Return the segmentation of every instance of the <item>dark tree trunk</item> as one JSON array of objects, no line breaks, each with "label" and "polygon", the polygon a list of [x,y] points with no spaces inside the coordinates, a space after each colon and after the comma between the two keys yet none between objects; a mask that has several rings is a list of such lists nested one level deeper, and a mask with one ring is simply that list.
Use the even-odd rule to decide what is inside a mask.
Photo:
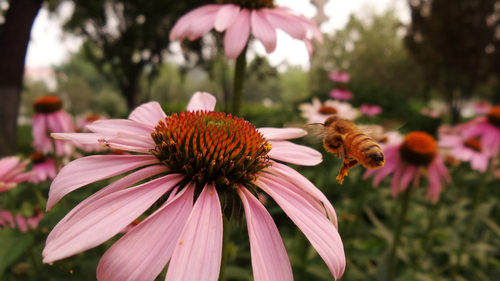
[{"label": "dark tree trunk", "polygon": [[10,7],[6,13],[5,22],[0,31],[0,137],[0,157],[15,154],[17,150],[17,120],[21,93],[25,59],[32,26],[35,18],[42,4],[43,0],[11,0]]}]

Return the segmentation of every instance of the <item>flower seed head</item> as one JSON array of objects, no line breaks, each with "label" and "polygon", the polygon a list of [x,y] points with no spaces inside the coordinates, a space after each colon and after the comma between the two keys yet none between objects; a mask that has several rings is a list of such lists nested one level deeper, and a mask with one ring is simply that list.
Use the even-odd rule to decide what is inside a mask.
[{"label": "flower seed head", "polygon": [[403,160],[408,163],[413,165],[420,166],[425,166],[429,165],[433,161],[437,154],[437,142],[432,136],[425,132],[416,131],[407,134],[403,143],[400,149],[400,155]]},{"label": "flower seed head", "polygon": [[38,113],[48,114],[53,113],[61,109],[62,107],[62,102],[60,98],[56,96],[51,95],[47,95],[39,98],[35,100],[34,104],[33,104],[35,112]]},{"label": "flower seed head", "polygon": [[217,2],[221,4],[235,4],[240,6],[243,8],[252,9],[271,8],[275,8],[274,1],[272,0],[218,0]]},{"label": "flower seed head", "polygon": [[500,127],[500,106],[493,106],[488,113],[487,116],[489,123],[490,123],[497,127]]}]

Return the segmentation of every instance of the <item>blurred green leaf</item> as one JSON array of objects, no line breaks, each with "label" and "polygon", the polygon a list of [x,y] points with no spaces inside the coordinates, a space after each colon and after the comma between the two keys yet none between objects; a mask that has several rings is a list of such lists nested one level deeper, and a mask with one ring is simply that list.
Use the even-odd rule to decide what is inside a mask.
[{"label": "blurred green leaf", "polygon": [[33,235],[24,233],[20,235],[16,230],[5,228],[0,231],[0,276],[3,275],[4,270],[15,262],[32,244],[34,240]]}]

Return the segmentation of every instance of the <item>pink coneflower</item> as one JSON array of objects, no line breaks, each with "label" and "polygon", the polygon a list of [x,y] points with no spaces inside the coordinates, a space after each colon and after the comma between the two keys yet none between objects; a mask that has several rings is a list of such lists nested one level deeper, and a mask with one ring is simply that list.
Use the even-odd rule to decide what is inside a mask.
[{"label": "pink coneflower", "polygon": [[[342,242],[336,228],[336,214],[331,204],[315,186],[292,168],[271,159],[302,165],[315,165],[321,162],[321,154],[315,150],[284,140],[303,136],[305,132],[300,129],[256,128],[242,119],[213,111],[216,99],[208,93],[196,93],[191,99],[185,112],[166,116],[158,103],[150,102],[135,109],[126,120],[98,120],[89,129],[94,133],[82,134],[53,134],[57,138],[75,140],[84,143],[96,143],[137,153],[133,155],[99,155],[80,158],[66,165],[52,183],[47,204],[49,210],[66,194],[90,183],[128,172],[132,172],[84,200],[60,221],[49,234],[43,254],[45,263],[51,263],[97,246],[115,235],[153,206],[160,206],[157,210],[118,240],[103,256],[97,268],[97,279],[102,280],[154,280],[168,262],[167,280],[217,280],[221,264],[223,221],[221,200],[236,221],[240,220],[244,209],[249,233],[252,262],[255,280],[293,280],[291,266],[278,230],[269,214],[255,196],[259,188],[273,198],[305,234],[329,267],[335,279],[342,277],[345,266],[345,259]],[[152,179],[136,186],[132,186],[146,179]]]},{"label": "pink coneflower", "polygon": [[350,75],[348,73],[338,72],[332,72],[331,74],[330,72],[329,78],[335,82],[344,83],[348,83],[350,79]]},{"label": "pink coneflower", "polygon": [[382,113],[382,109],[381,107],[377,105],[367,104],[363,104],[362,106],[361,104],[360,110],[362,113],[369,117],[380,114]]},{"label": "pink coneflower", "polygon": [[331,91],[330,92],[329,96],[332,98],[340,100],[351,100],[353,97],[352,93],[348,90],[344,88],[337,88]]},{"label": "pink coneflower", "polygon": [[321,43],[324,41],[322,35],[316,24],[312,21],[304,17],[285,7],[276,7],[272,0],[260,1],[250,1],[224,0],[222,2],[231,4],[222,4],[206,5],[191,11],[178,20],[170,32],[170,41],[187,39],[192,41],[200,37],[208,32],[213,28],[221,33],[225,31],[224,40],[224,48],[225,54],[228,59],[236,59],[245,47],[249,38],[251,32],[257,39],[261,41],[268,53],[273,52],[277,43],[276,29],[280,29],[287,33],[294,38],[304,41],[309,53],[312,54],[313,49],[311,41],[308,38],[308,33],[311,33],[313,37]]},{"label": "pink coneflower", "polygon": [[439,146],[446,147],[452,147],[448,154],[455,159],[464,162],[469,162],[472,168],[481,172],[486,172],[488,165],[490,156],[482,152],[482,146],[480,140],[475,138],[465,139],[459,135],[440,135]]},{"label": "pink coneflower", "polygon": [[46,157],[40,153],[34,153],[29,156],[32,161],[33,165],[33,170],[37,173],[31,177],[28,181],[35,183],[44,182],[50,179],[50,180],[56,178],[57,170],[53,159]]},{"label": "pink coneflower", "polygon": [[386,164],[381,168],[366,171],[363,177],[367,178],[375,174],[374,183],[374,187],[378,186],[382,179],[392,173],[391,191],[394,198],[396,198],[399,192],[406,190],[412,181],[414,187],[418,186],[421,172],[426,172],[429,180],[429,186],[426,197],[434,203],[438,201],[444,182],[451,182],[451,178],[438,152],[436,141],[432,136],[424,132],[412,132],[406,135],[404,140],[401,144],[385,147],[384,152],[386,160]]},{"label": "pink coneflower", "polygon": [[4,227],[7,228],[17,228],[23,233],[29,230],[34,230],[37,228],[40,221],[43,217],[43,213],[35,207],[35,212],[36,212],[35,216],[28,218],[23,217],[20,213],[15,216],[16,220],[14,222],[14,217],[10,211],[0,211],[0,228]]},{"label": "pink coneflower", "polygon": [[490,103],[488,101],[484,100],[481,100],[474,102],[473,107],[475,114],[480,115],[488,114],[492,107]]},{"label": "pink coneflower", "polygon": [[26,160],[20,163],[20,159],[14,156],[12,157],[5,157],[0,160],[0,193],[11,189],[17,186],[18,183],[26,181],[36,174],[34,171],[24,172],[30,160]]},{"label": "pink coneflower", "polygon": [[468,139],[479,138],[481,142],[481,145],[483,152],[491,156],[497,156],[499,152],[500,148],[500,106],[493,106],[490,110],[486,116],[479,117],[472,121],[476,126],[470,126],[466,129],[463,130],[463,134],[464,138]]},{"label": "pink coneflower", "polygon": [[317,98],[313,98],[312,104],[306,103],[299,105],[299,109],[302,111],[301,116],[304,118],[306,118],[308,123],[323,123],[325,119],[334,114],[344,119],[353,120],[360,116],[359,110],[355,109],[348,103],[339,102],[339,101],[328,100],[323,103]]},{"label": "pink coneflower", "polygon": [[[35,150],[44,154],[53,153],[52,141],[50,138],[50,133],[71,133],[75,131],[72,118],[66,111],[62,110],[62,101],[56,96],[49,96],[51,95],[38,98],[34,103],[34,107],[35,113],[32,122],[33,145]],[[58,156],[70,155],[73,151],[73,147],[70,142],[66,142],[59,140],[55,140],[56,151]]]}]

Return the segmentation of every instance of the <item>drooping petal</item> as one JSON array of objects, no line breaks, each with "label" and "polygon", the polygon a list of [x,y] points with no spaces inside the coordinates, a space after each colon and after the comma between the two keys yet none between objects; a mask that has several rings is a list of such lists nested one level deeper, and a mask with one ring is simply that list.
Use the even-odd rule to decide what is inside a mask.
[{"label": "drooping petal", "polygon": [[176,245],[169,267],[172,270],[168,270],[166,280],[201,280],[214,281],[218,279],[220,268],[222,252],[222,216],[220,203],[215,187],[211,184],[207,184],[198,198],[193,208],[189,218],[179,238],[175,241]]},{"label": "drooping petal", "polygon": [[289,34],[293,38],[301,40],[305,38],[307,33],[307,30],[302,23],[296,20],[291,16],[287,13],[278,12],[273,9],[262,8],[261,10],[264,14],[268,21],[276,28],[278,28]]},{"label": "drooping petal", "polygon": [[207,111],[213,111],[215,107],[216,103],[216,98],[212,95],[208,93],[204,92],[196,92],[191,98],[187,106],[187,110],[190,111],[202,110]]},{"label": "drooping petal", "polygon": [[197,18],[193,20],[190,26],[183,35],[190,40],[193,41],[199,38],[210,31],[214,26],[216,17],[219,11],[223,6],[219,5],[211,9],[207,9],[204,13],[200,14]]},{"label": "drooping petal", "polygon": [[115,136],[111,134],[97,133],[52,133],[51,135],[54,139],[61,140],[72,140],[82,144],[98,144],[100,139],[102,139],[114,137]]},{"label": "drooping petal", "polygon": [[144,104],[143,104],[132,111],[130,115],[129,114],[129,119],[142,123],[149,126],[153,130],[160,120],[165,120],[166,115],[158,102],[149,102]]},{"label": "drooping petal", "polygon": [[261,41],[265,48],[267,53],[273,52],[276,47],[276,41],[277,41],[275,28],[272,26],[263,13],[259,10],[251,10],[251,20],[252,32],[257,39]]},{"label": "drooping petal", "polygon": [[232,4],[226,4],[217,13],[214,25],[215,30],[222,32],[232,25],[236,19],[238,15],[240,10],[240,6]]},{"label": "drooping petal", "polygon": [[131,230],[111,247],[102,257],[97,268],[97,277],[99,281],[114,280],[154,280],[163,269],[171,257],[182,230],[192,210],[195,185],[191,183],[179,193],[171,200],[166,203],[159,209],[145,220]]},{"label": "drooping petal", "polygon": [[151,149],[155,149],[156,145],[154,141],[150,135],[135,135],[124,133],[118,133],[116,138],[108,138],[100,139],[99,142],[101,145],[106,144],[104,145],[113,149],[116,149],[133,152],[149,153]]},{"label": "drooping petal", "polygon": [[59,222],[52,230],[47,237],[46,244],[49,244],[56,236],[62,226],[75,214],[81,210],[85,207],[99,199],[104,197],[115,192],[126,188],[140,181],[152,176],[163,173],[168,172],[168,169],[163,165],[156,165],[143,168],[112,183],[93,194],[80,203],[75,207],[62,219]]},{"label": "drooping petal", "polygon": [[171,174],[143,184],[130,188],[112,193],[99,199],[85,207],[73,216],[65,225],[61,227],[56,238],[47,244],[43,252],[44,263],[48,263],[65,258],[94,247],[104,242],[121,231],[125,227],[138,217],[163,195],[180,181],[184,176],[176,174]]},{"label": "drooping petal", "polygon": [[303,38],[303,41],[305,45],[308,52],[310,58],[311,58],[313,54],[314,48],[312,43],[309,39],[305,38],[304,40]]},{"label": "drooping petal", "polygon": [[50,188],[47,206],[48,211],[66,194],[90,183],[118,175],[142,166],[158,163],[158,160],[152,155],[95,155],[75,160],[64,166],[52,183]]},{"label": "drooping petal", "polygon": [[258,131],[262,133],[266,139],[271,140],[280,140],[298,138],[307,135],[307,133],[305,130],[298,128],[258,128]]},{"label": "drooping petal", "polygon": [[302,190],[307,194],[311,195],[323,204],[326,211],[331,222],[338,228],[337,221],[337,216],[335,210],[330,202],[323,193],[306,178],[294,169],[280,163],[273,163],[272,167],[268,168],[271,173],[279,175]]},{"label": "drooping petal", "polygon": [[401,187],[400,182],[401,176],[405,168],[405,164],[402,164],[402,163],[396,167],[394,173],[392,177],[391,184],[391,191],[393,198],[397,198],[399,191],[403,191],[407,188],[402,188],[402,185]]},{"label": "drooping petal", "polygon": [[304,146],[295,144],[291,142],[287,141],[270,141],[272,148],[268,154],[271,158],[290,163],[299,165],[308,166],[313,166],[318,164],[322,162],[322,154],[314,149]]},{"label": "drooping petal", "polygon": [[180,40],[182,41],[186,37],[189,30],[194,23],[198,24],[197,19],[201,16],[205,14],[210,13],[221,8],[222,5],[206,5],[195,9],[189,12],[183,16],[177,21],[172,29],[171,29],[169,37],[170,41]]},{"label": "drooping petal", "polygon": [[251,250],[251,256],[253,272],[255,281],[282,281],[293,280],[292,268],[284,245],[279,232],[271,216],[262,204],[245,188],[240,186],[237,191],[244,205]]},{"label": "drooping petal", "polygon": [[224,46],[225,56],[229,59],[236,59],[240,54],[245,47],[248,41],[250,33],[250,12],[246,9],[242,9],[239,14],[233,25],[228,28],[225,33],[224,40]]},{"label": "drooping petal", "polygon": [[302,231],[325,262],[336,280],[340,278],[343,274],[345,269],[346,263],[343,245],[339,233],[333,224],[321,213],[312,206],[303,198],[277,184],[269,186],[257,180],[255,184],[259,186],[262,190],[269,194]]},{"label": "drooping petal", "polygon": [[428,170],[429,186],[426,194],[426,198],[429,200],[434,204],[436,204],[439,199],[439,196],[441,191],[442,185],[439,177],[439,173],[435,168],[431,168],[432,165],[430,165]]}]

